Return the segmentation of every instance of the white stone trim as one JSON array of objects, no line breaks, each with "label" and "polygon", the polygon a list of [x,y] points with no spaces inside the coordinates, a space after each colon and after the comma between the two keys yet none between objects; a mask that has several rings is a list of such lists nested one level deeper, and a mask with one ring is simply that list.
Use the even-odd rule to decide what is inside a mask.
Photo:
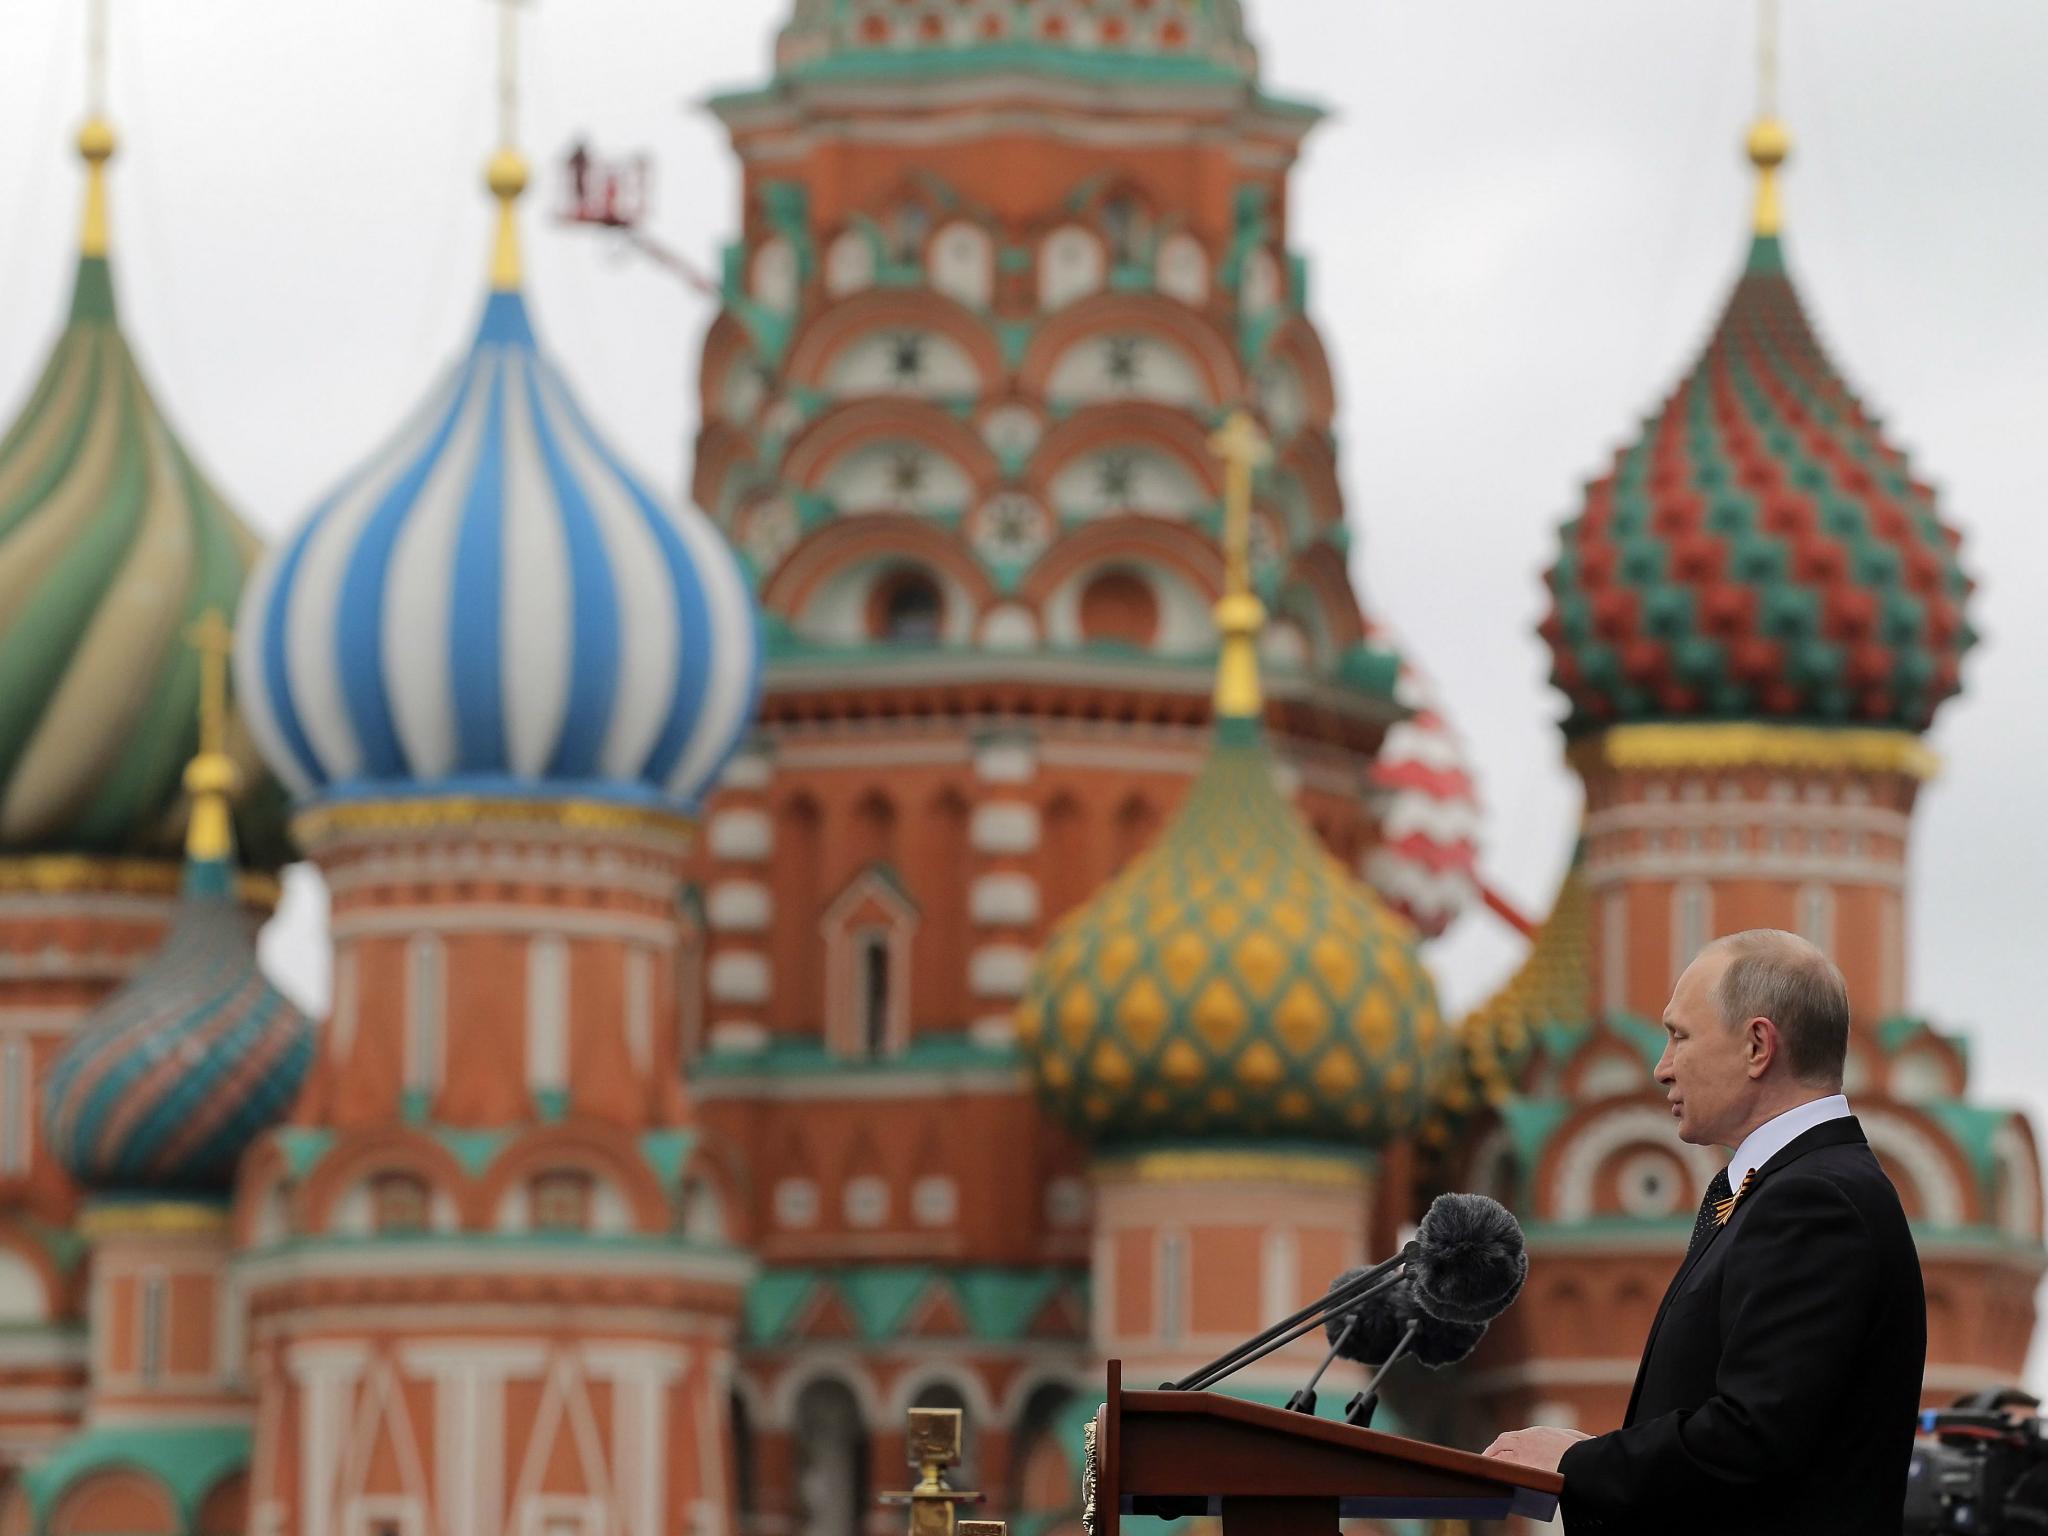
[{"label": "white stone trim", "polygon": [[765,1025],[749,1020],[719,1020],[710,1025],[708,1040],[711,1052],[729,1052],[739,1054],[753,1054],[765,1050],[771,1041],[770,1033]]},{"label": "white stone trim", "polygon": [[975,747],[974,766],[976,777],[985,783],[1014,785],[1032,782],[1037,770],[1037,753],[1031,740],[1018,738],[997,738],[984,741]]},{"label": "white stone trim", "polygon": [[772,1213],[776,1226],[788,1230],[808,1230],[816,1226],[820,1210],[819,1190],[815,1180],[799,1177],[785,1177],[776,1182],[771,1193]]},{"label": "white stone trim", "polygon": [[385,906],[348,913],[331,923],[331,938],[338,944],[366,937],[403,937],[419,934],[451,935],[474,933],[544,935],[598,939],[622,939],[662,951],[670,950],[677,942],[677,925],[670,921],[613,910],[579,912],[557,904],[555,905]]},{"label": "white stone trim", "polygon": [[1857,1112],[1873,1151],[1892,1156],[1913,1180],[1925,1205],[1920,1222],[1937,1227],[1951,1228],[1963,1225],[1965,1203],[1954,1172],[1937,1145],[1917,1124],[1878,1108],[1862,1108]]},{"label": "white stone trim", "polygon": [[1030,874],[1013,870],[985,874],[973,880],[969,892],[970,917],[978,924],[993,926],[1026,926],[1037,922],[1040,911],[1040,893],[1037,880]]},{"label": "white stone trim", "polygon": [[1025,946],[1010,944],[993,944],[979,947],[972,952],[969,963],[970,990],[977,998],[1019,998],[1029,986],[1034,962],[1033,952]]},{"label": "white stone trim", "polygon": [[1775,826],[1812,832],[1856,831],[1894,838],[1903,844],[1910,834],[1910,817],[1902,812],[1869,805],[1830,805],[1771,798],[1710,802],[1705,800],[1625,802],[1596,809],[1586,817],[1586,835],[1590,839],[1628,831],[1679,830],[1721,830],[1726,834],[1745,833],[1751,829]]},{"label": "white stone trim", "polygon": [[1017,801],[983,802],[975,807],[970,824],[970,845],[977,852],[988,854],[1025,854],[1037,850],[1041,839],[1040,815],[1035,805]]},{"label": "white stone trim", "polygon": [[558,935],[538,935],[528,943],[525,1047],[527,1086],[534,1092],[562,1091],[569,1087],[571,1020],[570,1016],[571,958],[567,943]]},{"label": "white stone trim", "polygon": [[697,1079],[692,1085],[693,1096],[699,1103],[719,1099],[801,1101],[857,1101],[880,1102],[948,1097],[1022,1094],[1030,1089],[1029,1079],[1021,1066],[1013,1068],[973,1068],[945,1071],[898,1072],[884,1069],[843,1076],[834,1072],[802,1077],[735,1073]]},{"label": "white stone trim", "polygon": [[850,742],[831,741],[791,744],[782,752],[782,761],[794,769],[822,769],[957,765],[971,760],[971,749],[964,740],[901,739],[877,735]]},{"label": "white stone trim", "polygon": [[624,891],[659,900],[674,900],[676,882],[667,860],[624,862],[603,849],[553,848],[538,852],[471,845],[429,844],[355,858],[322,873],[331,898],[367,891],[377,892],[427,879],[444,880],[452,876],[479,881]]},{"label": "white stone trim", "polygon": [[858,1230],[874,1230],[888,1225],[891,1214],[891,1191],[888,1181],[879,1175],[865,1174],[849,1178],[841,1189],[841,1215],[848,1228]]},{"label": "white stone trim", "polygon": [[1586,863],[1588,879],[1596,889],[1623,881],[1675,881],[1685,879],[1760,879],[1793,883],[1815,880],[1841,885],[1865,885],[1891,890],[1904,890],[1905,872],[1903,861],[1828,854],[1705,848],[1697,850],[1634,850],[1621,854],[1590,849]]},{"label": "white stone trim", "polygon": [[708,972],[708,987],[710,995],[715,1001],[727,1003],[759,1003],[767,1000],[771,990],[770,971],[766,957],[757,951],[727,951],[712,956]]},{"label": "white stone trim", "polygon": [[726,880],[713,883],[707,894],[705,910],[707,924],[714,932],[760,932],[769,926],[773,910],[772,894],[765,883],[753,880]]},{"label": "white stone trim", "polygon": [[1722,1161],[1713,1149],[1692,1147],[1676,1142],[1668,1109],[1647,1104],[1619,1107],[1596,1118],[1575,1132],[1557,1158],[1554,1188],[1554,1221],[1569,1223],[1588,1220],[1594,1215],[1594,1180],[1598,1171],[1612,1153],[1635,1143],[1671,1152],[1692,1167],[1696,1191],[1703,1191]]},{"label": "white stone trim", "polygon": [[680,1243],[643,1243],[629,1247],[565,1244],[538,1237],[529,1242],[501,1238],[485,1247],[458,1237],[445,1241],[427,1236],[414,1236],[392,1243],[343,1237],[301,1242],[288,1251],[246,1255],[235,1266],[251,1291],[273,1284],[325,1277],[560,1274],[581,1277],[597,1274],[662,1278],[690,1275],[716,1283],[741,1283],[750,1276],[754,1261],[739,1252],[710,1252]]},{"label": "white stone trim", "polygon": [[763,862],[769,858],[774,848],[773,824],[766,812],[753,808],[735,807],[719,811],[712,816],[707,831],[707,847],[714,857],[735,862]]},{"label": "white stone trim", "polygon": [[1602,932],[1602,960],[1601,989],[1603,1006],[1610,1012],[1625,1011],[1628,997],[1628,892],[1614,888],[1601,894]]},{"label": "white stone trim", "polygon": [[1016,1021],[1011,1013],[998,1013],[977,1018],[968,1025],[968,1037],[975,1045],[991,1049],[1007,1048],[1015,1043],[1017,1030]]},{"label": "white stone trim", "polygon": [[773,777],[774,765],[765,753],[754,750],[743,750],[730,757],[717,782],[721,790],[758,790],[766,788]]}]

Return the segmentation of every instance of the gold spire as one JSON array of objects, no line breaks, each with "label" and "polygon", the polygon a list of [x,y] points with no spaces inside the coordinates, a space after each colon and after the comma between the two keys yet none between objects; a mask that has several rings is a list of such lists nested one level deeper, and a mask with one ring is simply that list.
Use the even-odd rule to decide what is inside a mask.
[{"label": "gold spire", "polygon": [[233,641],[231,629],[219,609],[209,608],[186,632],[187,641],[199,655],[201,680],[199,751],[185,769],[184,783],[192,801],[186,841],[187,856],[196,860],[226,860],[232,853],[232,826],[228,802],[240,779],[234,762],[225,752],[227,669]]},{"label": "gold spire", "polygon": [[91,0],[87,26],[88,69],[87,92],[87,117],[77,137],[77,149],[87,165],[86,201],[81,238],[81,255],[90,258],[105,258],[109,248],[109,227],[105,167],[117,147],[116,134],[107,113],[107,0]]},{"label": "gold spire", "polygon": [[497,0],[500,10],[498,103],[499,107],[499,146],[487,165],[486,183],[499,205],[490,280],[495,291],[511,292],[521,285],[522,267],[515,203],[528,184],[528,164],[517,147],[517,10],[520,0]]},{"label": "gold spire", "polygon": [[1776,172],[1790,152],[1790,136],[1777,114],[1777,0],[1759,0],[1759,111],[1746,139],[1747,154],[1758,172],[1752,230],[1759,237],[1775,237],[1779,232],[1782,220]]},{"label": "gold spire", "polygon": [[1263,604],[1251,590],[1249,556],[1252,486],[1255,469],[1271,457],[1267,439],[1249,413],[1240,407],[1211,438],[1209,446],[1225,466],[1225,498],[1223,544],[1225,567],[1224,593],[1213,609],[1221,640],[1213,704],[1217,718],[1256,719],[1263,711],[1255,641],[1265,619]]}]

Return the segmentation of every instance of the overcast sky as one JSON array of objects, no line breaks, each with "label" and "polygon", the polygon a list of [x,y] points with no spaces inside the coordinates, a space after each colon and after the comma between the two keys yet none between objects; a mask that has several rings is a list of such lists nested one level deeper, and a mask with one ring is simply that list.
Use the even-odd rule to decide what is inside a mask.
[{"label": "overcast sky", "polygon": [[[1532,914],[1545,910],[1573,840],[1579,797],[1562,759],[1537,623],[1555,526],[1691,359],[1740,263],[1750,176],[1739,146],[1756,97],[1752,7],[1599,0],[1246,0],[1270,87],[1329,107],[1294,178],[1292,244],[1311,259],[1311,306],[1339,373],[1340,462],[1365,600],[1409,642],[1471,748],[1488,809],[1487,872]],[[2048,8],[2033,0],[1783,0],[1782,111],[1795,139],[1785,190],[1789,260],[1832,353],[1963,531],[1983,644],[1932,735],[1948,766],[1917,813],[1910,990],[1917,1008],[1972,1035],[1978,1096],[2022,1101],[2048,1125],[2048,1053],[2042,1046],[2048,759],[2048,118],[2038,99],[2048,60]],[[124,137],[112,195],[120,294],[129,335],[186,442],[255,526],[275,538],[404,415],[472,327],[485,273],[487,205],[478,182],[491,131],[493,8],[482,0],[115,0],[114,111]],[[704,96],[763,78],[786,0],[540,0],[530,10],[524,139],[548,163],[577,135],[656,159],[654,231],[708,269],[737,220],[735,169]],[[663,487],[681,486],[706,300],[601,238],[545,223],[562,183],[550,162],[529,197],[529,288],[542,332],[611,436]],[[60,318],[74,247],[79,181],[69,147],[83,99],[81,0],[4,0],[0,24],[0,416],[15,411]],[[1518,958],[1520,944],[1482,913],[1435,947],[1438,973],[1453,1006],[1483,995]],[[265,953],[288,986],[317,1003],[326,987],[318,891],[297,880]]]}]

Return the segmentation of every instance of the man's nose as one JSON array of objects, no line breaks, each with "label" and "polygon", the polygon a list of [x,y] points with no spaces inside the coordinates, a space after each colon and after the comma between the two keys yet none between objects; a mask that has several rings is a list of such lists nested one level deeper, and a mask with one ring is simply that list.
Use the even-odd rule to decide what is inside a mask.
[{"label": "man's nose", "polygon": [[1672,1054],[1668,1047],[1659,1059],[1654,1070],[1655,1080],[1662,1084],[1668,1085],[1675,1081],[1675,1074],[1672,1061]]}]

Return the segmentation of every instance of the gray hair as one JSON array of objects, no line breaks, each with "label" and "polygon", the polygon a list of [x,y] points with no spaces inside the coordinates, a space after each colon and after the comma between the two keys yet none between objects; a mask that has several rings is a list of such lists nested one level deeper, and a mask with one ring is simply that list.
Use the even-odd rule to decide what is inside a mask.
[{"label": "gray hair", "polygon": [[1806,1083],[1840,1082],[1845,1064],[1850,1025],[1850,1002],[1841,970],[1818,948],[1798,935],[1775,929],[1753,929],[1726,936],[1708,946],[1725,954],[1728,961],[1715,989],[1724,1017],[1731,1027],[1757,1017],[1769,1018],[1779,1031],[1793,1077]]}]

